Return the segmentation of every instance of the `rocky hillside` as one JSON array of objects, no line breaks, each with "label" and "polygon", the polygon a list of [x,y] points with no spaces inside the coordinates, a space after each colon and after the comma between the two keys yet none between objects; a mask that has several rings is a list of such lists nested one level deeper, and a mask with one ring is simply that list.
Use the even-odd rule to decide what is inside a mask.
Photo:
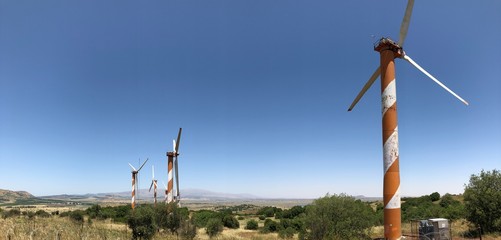
[{"label": "rocky hillside", "polygon": [[0,189],[0,203],[11,202],[13,202],[20,199],[28,199],[33,198],[35,197],[31,194],[25,191],[15,191]]}]

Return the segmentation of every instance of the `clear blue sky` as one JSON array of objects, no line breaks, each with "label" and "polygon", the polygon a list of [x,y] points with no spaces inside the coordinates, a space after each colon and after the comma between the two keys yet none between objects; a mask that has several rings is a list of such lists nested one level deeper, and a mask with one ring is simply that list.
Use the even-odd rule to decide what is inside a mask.
[{"label": "clear blue sky", "polygon": [[[149,187],[151,164],[155,165],[159,181],[166,181],[166,151],[170,151],[179,127],[183,127],[180,162],[181,188],[198,188],[227,193],[248,193],[265,197],[315,198],[330,193],[345,193],[353,195],[382,196],[382,177],[383,173],[379,79],[351,113],[346,110],[379,63],[379,54],[372,49],[374,41],[385,35],[396,39],[407,1],[380,1],[366,0],[344,1],[215,1],[97,1],[0,1],[0,189],[27,190],[36,195],[111,192],[130,190],[130,162],[137,166],[139,159],[150,158],[141,177],[141,188]],[[398,60],[396,69],[399,122],[402,195],[416,196],[438,192],[461,193],[471,174],[501,168],[501,1],[439,1],[416,1],[405,47],[409,56],[471,104],[465,106],[405,61]]]}]

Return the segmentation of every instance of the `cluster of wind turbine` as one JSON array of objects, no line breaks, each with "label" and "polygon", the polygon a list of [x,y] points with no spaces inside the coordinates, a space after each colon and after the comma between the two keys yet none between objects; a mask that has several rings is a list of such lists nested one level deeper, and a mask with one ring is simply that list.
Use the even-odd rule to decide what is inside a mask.
[{"label": "cluster of wind turbine", "polygon": [[[173,151],[171,152],[167,152],[167,157],[168,165],[167,163],[168,169],[168,182],[166,188],[166,193],[167,203],[170,203],[174,201],[178,203],[178,205],[180,200],[179,181],[178,164],[179,148],[180,140],[181,136],[182,128],[180,128],[178,133],[177,140],[173,140]],[[174,185],[173,178],[174,178],[173,169],[175,173],[176,185],[176,192],[174,196],[173,190]]]},{"label": "cluster of wind turbine", "polygon": [[134,166],[129,163],[130,168],[131,166],[132,180],[132,193],[131,206],[133,210],[135,208],[136,198],[135,199],[136,194],[136,190],[139,190],[137,186],[138,180],[138,174],[139,172],[146,163],[148,160],[147,158],[146,160],[138,169],[134,168]]},{"label": "cluster of wind turbine", "polygon": [[384,213],[384,229],[385,239],[401,239],[401,220],[400,197],[400,183],[399,160],[396,96],[395,69],[394,58],[401,58],[407,61],[451,94],[468,106],[467,102],[439,81],[411,59],[402,49],[407,34],[413,7],[414,0],[409,0],[406,9],[404,17],[401,25],[398,44],[388,38],[382,38],[373,49],[380,53],[380,65],[372,75],[354,100],[348,110],[351,111],[366,92],[381,74],[381,87],[383,148],[384,176],[383,189]]}]

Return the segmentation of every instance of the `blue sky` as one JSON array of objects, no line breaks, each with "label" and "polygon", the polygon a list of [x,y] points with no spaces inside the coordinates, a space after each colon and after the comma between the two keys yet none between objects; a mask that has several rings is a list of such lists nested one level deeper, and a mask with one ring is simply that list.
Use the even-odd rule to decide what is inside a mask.
[{"label": "blue sky", "polygon": [[[179,127],[183,127],[179,161],[181,188],[197,188],[229,193],[248,193],[264,197],[314,198],[330,193],[345,193],[353,195],[382,196],[382,177],[383,173],[379,79],[351,113],[346,110],[379,63],[379,54],[372,49],[373,43],[385,35],[396,40],[407,1],[281,1],[74,1],[0,1],[0,188],[27,191],[39,195],[127,191],[131,188],[129,162],[137,166],[139,159],[151,159],[140,176],[142,189],[149,187],[151,164],[155,165],[156,175],[160,181],[166,181],[166,151],[170,151]],[[465,106],[405,61],[397,60],[396,69],[400,143],[401,189],[403,195],[417,196],[436,192],[462,193],[470,175],[501,167],[501,12],[501,1],[444,1],[416,1],[404,49],[410,57],[471,104]]]}]

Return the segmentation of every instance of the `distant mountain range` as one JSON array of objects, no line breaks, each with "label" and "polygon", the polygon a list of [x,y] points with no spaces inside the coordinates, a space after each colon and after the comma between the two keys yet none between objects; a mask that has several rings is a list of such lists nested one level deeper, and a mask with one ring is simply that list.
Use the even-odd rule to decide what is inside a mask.
[{"label": "distant mountain range", "polygon": [[[67,194],[43,196],[35,196],[25,191],[13,191],[0,189],[0,203],[4,203],[15,202],[16,200],[35,199],[42,199],[57,200],[81,202],[95,202],[116,201],[123,202],[128,201],[131,197],[131,192],[127,191],[120,192],[100,193],[76,194]],[[262,197],[244,193],[238,194],[215,192],[201,189],[183,189],[181,193],[181,198],[185,200],[217,201],[236,200],[236,201],[243,200],[259,200],[272,199],[270,198]],[[136,195],[141,200],[150,199],[152,200],[153,193],[148,191],[148,189],[140,189]],[[365,201],[377,201],[383,199],[376,197],[366,197],[361,195],[353,197]],[[158,199],[164,199],[164,190],[158,190]]]},{"label": "distant mountain range", "polygon": [[[261,199],[263,198],[254,195],[248,194],[235,194],[214,192],[206,190],[198,189],[184,189],[181,193],[181,198],[187,200],[191,199],[196,200],[222,200],[226,199],[230,200],[235,199]],[[129,199],[131,196],[131,192],[127,191],[122,192],[100,193],[91,194],[93,193],[78,195],[70,195],[66,194],[58,195],[42,196],[38,196],[39,198],[50,199],[69,199],[73,200],[84,199],[102,199],[100,200],[109,199]],[[153,193],[148,191],[148,189],[140,189],[135,195],[142,199],[146,196],[151,197]],[[164,198],[164,190],[158,192],[158,198]]]},{"label": "distant mountain range", "polygon": [[15,191],[0,189],[0,203],[3,203],[14,202],[19,199],[28,199],[33,198],[35,197],[31,194],[25,191]]}]

